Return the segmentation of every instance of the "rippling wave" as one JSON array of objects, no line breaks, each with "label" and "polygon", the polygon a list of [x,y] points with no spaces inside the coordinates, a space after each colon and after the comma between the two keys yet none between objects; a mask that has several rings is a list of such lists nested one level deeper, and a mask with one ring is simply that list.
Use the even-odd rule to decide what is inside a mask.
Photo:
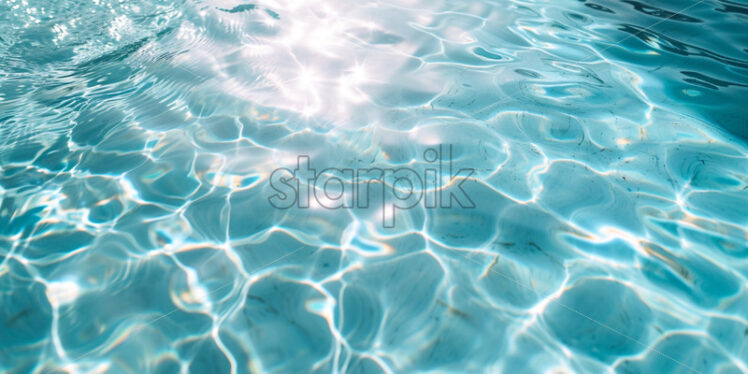
[{"label": "rippling wave", "polygon": [[[748,4],[729,0],[667,1],[380,0],[376,1],[288,0],[236,1],[2,0],[0,4],[0,371],[11,373],[290,373],[495,372],[748,373],[748,124],[745,98],[748,94]],[[272,170],[296,165],[297,155],[309,155],[315,168],[428,168],[423,151],[449,143],[454,167],[475,169],[465,188],[476,209],[415,207],[397,212],[395,227],[384,227],[373,209],[273,209],[268,203]]]}]

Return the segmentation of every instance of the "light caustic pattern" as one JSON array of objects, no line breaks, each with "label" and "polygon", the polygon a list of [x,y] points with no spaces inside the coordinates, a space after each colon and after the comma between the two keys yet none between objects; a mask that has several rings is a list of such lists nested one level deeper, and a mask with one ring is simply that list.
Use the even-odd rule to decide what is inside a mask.
[{"label": "light caustic pattern", "polygon": [[[306,0],[257,2],[3,0],[0,7],[0,371],[10,373],[289,373],[504,372],[739,373],[748,371],[748,197],[746,110],[745,5],[728,1],[642,3],[635,1],[360,1]],[[465,187],[477,208],[399,210],[395,228],[384,228],[369,210],[271,209],[268,176],[277,167],[293,167],[297,155],[309,155],[316,168],[425,167],[421,152],[439,144],[452,144],[454,166],[477,169]]]}]

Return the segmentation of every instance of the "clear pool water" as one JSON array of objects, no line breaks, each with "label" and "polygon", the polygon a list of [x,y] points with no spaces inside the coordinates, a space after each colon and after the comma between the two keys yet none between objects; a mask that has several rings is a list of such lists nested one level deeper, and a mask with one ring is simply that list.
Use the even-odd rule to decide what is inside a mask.
[{"label": "clear pool water", "polygon": [[[748,373],[748,109],[748,4],[739,0],[670,1],[602,0],[381,0],[155,1],[1,0],[0,5],[0,373],[721,373]],[[453,166],[476,171],[462,186],[476,207],[428,208],[424,203],[396,211],[394,228],[383,226],[378,209],[275,208],[269,204],[271,172],[295,166],[298,155],[308,155],[314,168],[428,168],[424,150],[451,146]]]}]

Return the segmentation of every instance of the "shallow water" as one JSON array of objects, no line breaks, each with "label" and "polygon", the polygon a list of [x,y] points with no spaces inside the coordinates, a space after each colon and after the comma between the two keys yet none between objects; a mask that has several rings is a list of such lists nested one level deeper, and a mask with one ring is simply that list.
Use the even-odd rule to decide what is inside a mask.
[{"label": "shallow water", "polygon": [[[728,0],[691,2],[663,1],[380,1],[284,0],[243,3],[231,1],[97,1],[1,0],[0,17],[0,371],[11,373],[246,373],[506,372],[748,373],[748,124],[745,106],[748,93],[748,4]],[[275,208],[270,205],[272,170],[295,167],[298,155],[308,155],[314,168],[429,168],[424,151],[451,146],[453,167],[476,170],[463,186],[476,208],[428,208],[423,204],[397,211],[394,227],[383,227],[376,200],[369,209]]]}]

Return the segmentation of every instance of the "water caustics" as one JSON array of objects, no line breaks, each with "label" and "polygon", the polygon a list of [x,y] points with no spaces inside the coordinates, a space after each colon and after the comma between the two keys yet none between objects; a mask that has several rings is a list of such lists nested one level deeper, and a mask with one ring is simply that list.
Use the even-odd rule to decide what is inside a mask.
[{"label": "water caustics", "polygon": [[[748,110],[748,4],[730,0],[640,2],[632,0],[489,1],[395,0],[345,2],[330,0],[223,1],[3,0],[0,4],[0,371],[10,373],[395,373],[405,372],[602,373],[748,373]],[[364,209],[274,209],[268,204],[270,172],[279,167],[294,167],[298,155],[308,155],[317,168],[426,167],[421,153],[440,144],[451,144],[453,165],[477,171],[464,186],[477,207],[399,210],[395,228],[383,228],[374,211]]]}]

